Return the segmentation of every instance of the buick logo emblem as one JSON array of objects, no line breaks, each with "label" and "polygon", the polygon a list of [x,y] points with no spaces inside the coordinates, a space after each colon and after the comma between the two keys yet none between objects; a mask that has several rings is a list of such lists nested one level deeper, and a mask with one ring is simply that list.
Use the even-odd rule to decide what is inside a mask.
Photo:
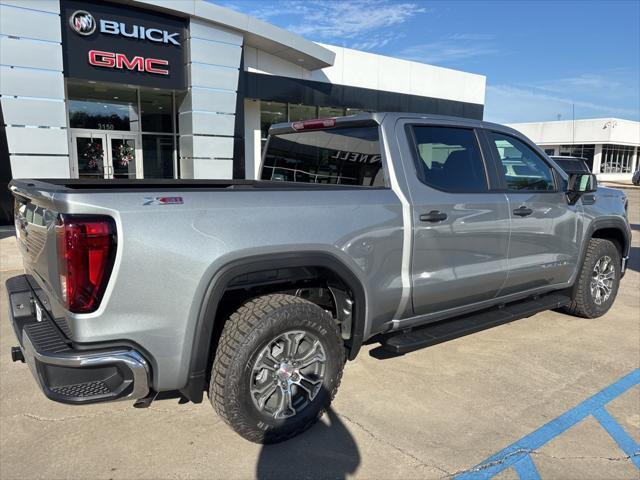
[{"label": "buick logo emblem", "polygon": [[77,34],[85,36],[91,35],[96,29],[96,22],[93,16],[88,12],[83,10],[79,10],[74,12],[71,16],[69,20],[69,25]]}]

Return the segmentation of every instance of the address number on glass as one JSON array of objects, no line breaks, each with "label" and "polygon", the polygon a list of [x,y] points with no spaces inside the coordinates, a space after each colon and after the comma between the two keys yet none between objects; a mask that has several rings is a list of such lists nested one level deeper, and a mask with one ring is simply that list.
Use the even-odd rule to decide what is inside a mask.
[{"label": "address number on glass", "polygon": [[103,130],[114,130],[114,125],[112,124],[102,123],[98,123],[98,129]]}]

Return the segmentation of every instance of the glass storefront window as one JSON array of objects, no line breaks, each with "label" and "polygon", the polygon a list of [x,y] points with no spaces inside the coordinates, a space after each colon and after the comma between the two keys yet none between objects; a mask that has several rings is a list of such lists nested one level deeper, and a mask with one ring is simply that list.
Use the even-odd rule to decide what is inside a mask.
[{"label": "glass storefront window", "polygon": [[632,159],[634,151],[634,147],[632,146],[605,144],[603,145],[600,172],[603,173],[630,173],[632,168]]},{"label": "glass storefront window", "polygon": [[170,135],[156,135],[142,134],[143,169],[145,178],[174,178],[174,137]]},{"label": "glass storefront window", "polygon": [[138,131],[139,127],[138,123],[137,90],[133,88],[129,88],[106,86],[99,84],[67,82],[68,96],[69,122],[71,128],[130,131]]},{"label": "glass storefront window", "polygon": [[287,110],[287,104],[284,103],[261,101],[260,107],[261,109],[261,117],[260,121],[261,125],[261,137],[264,141],[267,138],[269,129],[272,124],[284,122],[288,121]]},{"label": "glass storefront window", "polygon": [[317,118],[317,111],[316,106],[303,105],[299,105],[289,104],[289,121],[293,122],[306,120],[313,119]]},{"label": "glass storefront window", "polygon": [[142,132],[154,132],[173,133],[173,120],[172,116],[173,106],[172,92],[150,90],[140,90],[141,119]]}]

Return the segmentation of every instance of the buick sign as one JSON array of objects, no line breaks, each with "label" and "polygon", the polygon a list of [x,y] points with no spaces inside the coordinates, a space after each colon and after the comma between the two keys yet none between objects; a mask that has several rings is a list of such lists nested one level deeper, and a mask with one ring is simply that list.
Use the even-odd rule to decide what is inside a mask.
[{"label": "buick sign", "polygon": [[99,82],[120,83],[149,87],[182,90],[186,89],[186,51],[182,44],[186,36],[188,19],[174,16],[132,5],[128,2],[114,3],[103,0],[60,0],[64,70],[64,75],[69,78],[82,79]]},{"label": "buick sign", "polygon": [[134,25],[130,27],[124,23],[110,20],[100,20],[100,33],[115,35],[120,35],[124,37],[134,38],[142,40],[147,40],[162,43],[171,43],[174,45],[179,46],[179,33],[169,33],[168,31],[155,28],[145,28],[144,26]]},{"label": "buick sign", "polygon": [[92,34],[96,29],[96,23],[94,18],[89,12],[82,10],[78,10],[71,15],[69,19],[69,24],[74,31],[78,34],[83,36],[87,36]]}]

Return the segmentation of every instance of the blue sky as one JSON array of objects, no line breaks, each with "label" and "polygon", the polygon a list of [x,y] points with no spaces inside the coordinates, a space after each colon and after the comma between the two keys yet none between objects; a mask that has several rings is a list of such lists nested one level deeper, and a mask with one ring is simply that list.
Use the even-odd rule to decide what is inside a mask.
[{"label": "blue sky", "polygon": [[513,1],[345,0],[213,0],[218,4],[252,15],[313,40],[481,74],[487,77],[485,119],[503,123],[511,122],[571,119],[574,104],[576,118],[615,117],[640,120],[640,0],[580,1]]}]

